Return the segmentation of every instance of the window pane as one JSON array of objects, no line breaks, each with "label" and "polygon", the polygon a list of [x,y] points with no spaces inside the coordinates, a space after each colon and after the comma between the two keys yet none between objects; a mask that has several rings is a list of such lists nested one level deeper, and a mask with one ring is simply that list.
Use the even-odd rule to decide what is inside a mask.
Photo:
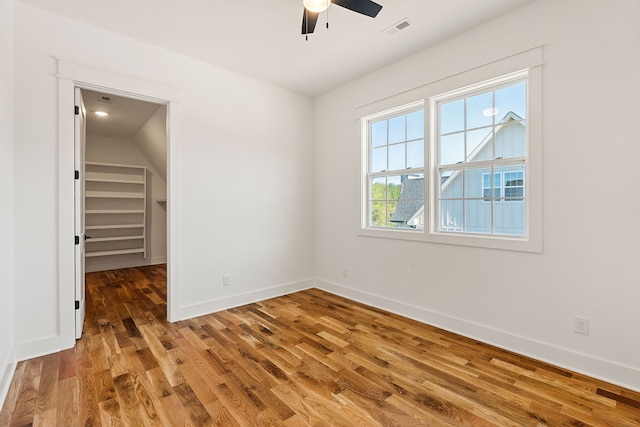
[{"label": "window pane", "polygon": [[407,115],[407,140],[421,139],[424,138],[424,110],[420,110]]},{"label": "window pane", "polygon": [[389,193],[393,195],[388,198],[398,200],[397,206],[390,217],[390,222],[394,223],[396,227],[408,228],[420,228],[424,223],[424,174],[419,174],[388,177],[394,183],[389,185]]},{"label": "window pane", "polygon": [[371,226],[381,227],[385,226],[386,222],[386,201],[375,201],[371,203]]},{"label": "window pane", "polygon": [[464,133],[451,134],[453,135],[442,136],[440,139],[440,145],[439,149],[440,153],[440,165],[455,164],[464,161]]},{"label": "window pane", "polygon": [[525,204],[521,202],[515,202],[511,202],[495,203],[494,212],[494,231],[496,234],[521,236],[525,234]]},{"label": "window pane", "polygon": [[482,200],[465,200],[465,231],[472,233],[480,233],[487,234],[492,232],[492,210],[491,208],[492,202],[487,203]]},{"label": "window pane", "polygon": [[402,184],[402,176],[391,176],[387,178],[387,198],[390,200],[396,200],[400,199]]},{"label": "window pane", "polygon": [[370,199],[375,200],[382,200],[386,199],[386,178],[373,178],[371,181],[371,190]]},{"label": "window pane", "polygon": [[459,232],[463,232],[463,218],[462,220],[463,202],[460,200],[442,200],[440,203],[440,231]]},{"label": "window pane", "polygon": [[389,201],[387,204],[387,211],[386,226],[389,227],[396,227],[399,225],[396,223],[391,221],[391,219],[398,206],[398,202],[396,201]]},{"label": "window pane", "polygon": [[464,129],[464,99],[452,102],[444,103],[440,104],[440,135],[460,131]]},{"label": "window pane", "polygon": [[466,146],[466,161],[470,162],[471,161],[490,160],[494,159],[493,150],[493,143],[492,138],[493,127],[489,128],[484,128],[467,132],[466,135],[467,139]]},{"label": "window pane", "polygon": [[406,144],[397,144],[389,146],[389,162],[388,170],[397,170],[406,168],[405,158],[406,160],[405,151]]},{"label": "window pane", "polygon": [[524,235],[526,222],[525,203],[525,174],[524,165],[515,165],[513,166],[507,166],[495,169],[501,171],[503,176],[504,196],[499,202],[495,203],[494,214],[494,231],[496,234],[511,235]]},{"label": "window pane", "polygon": [[389,139],[388,143],[390,144],[407,140],[406,139],[405,126],[405,115],[397,117],[388,120],[389,132]]},{"label": "window pane", "polygon": [[422,168],[424,165],[424,140],[419,140],[407,143],[407,168]]},{"label": "window pane", "polygon": [[508,158],[524,156],[526,155],[526,130],[523,122],[516,122],[511,124],[507,124],[496,128],[495,145],[496,157],[501,158]]},{"label": "window pane", "polygon": [[440,175],[440,195],[442,199],[459,198],[463,197],[462,179],[460,179],[462,171],[453,171],[449,170],[447,171],[442,171]]},{"label": "window pane", "polygon": [[466,169],[464,173],[465,175],[465,179],[464,198],[484,198],[483,183],[484,185],[484,175],[491,174],[491,168],[479,168],[477,169]]},{"label": "window pane", "polygon": [[497,121],[501,120],[510,113],[514,113],[522,119],[526,119],[526,83],[523,82],[518,84],[501,89],[495,91],[495,97],[496,109],[498,110]]},{"label": "window pane", "polygon": [[370,172],[378,172],[382,171],[387,170],[387,145],[380,148],[376,148],[372,150],[371,159],[371,163]]},{"label": "window pane", "polygon": [[493,123],[493,92],[488,92],[486,93],[480,94],[466,99],[466,129],[469,129],[486,126],[491,126]]},{"label": "window pane", "polygon": [[371,147],[379,147],[387,144],[387,123],[386,119],[381,121],[375,122],[371,124]]}]

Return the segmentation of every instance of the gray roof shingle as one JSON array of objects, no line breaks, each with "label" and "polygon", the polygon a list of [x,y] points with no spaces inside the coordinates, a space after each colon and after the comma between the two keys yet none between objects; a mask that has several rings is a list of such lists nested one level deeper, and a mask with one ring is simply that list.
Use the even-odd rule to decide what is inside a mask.
[{"label": "gray roof shingle", "polygon": [[390,221],[393,222],[408,222],[413,216],[424,204],[424,178],[417,178],[415,179],[406,179],[402,185],[400,197],[397,208],[392,215]]}]

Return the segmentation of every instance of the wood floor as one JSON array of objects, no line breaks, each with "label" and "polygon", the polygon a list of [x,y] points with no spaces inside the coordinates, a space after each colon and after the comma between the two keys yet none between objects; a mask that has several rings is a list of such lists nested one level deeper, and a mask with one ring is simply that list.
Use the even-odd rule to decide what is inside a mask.
[{"label": "wood floor", "polygon": [[248,426],[622,426],[640,426],[640,394],[520,356],[315,289],[276,298],[173,324],[166,323],[166,272],[163,265],[89,274],[85,334],[73,349],[19,363],[0,417],[0,426],[94,426],[121,425],[200,426],[209,425]]}]

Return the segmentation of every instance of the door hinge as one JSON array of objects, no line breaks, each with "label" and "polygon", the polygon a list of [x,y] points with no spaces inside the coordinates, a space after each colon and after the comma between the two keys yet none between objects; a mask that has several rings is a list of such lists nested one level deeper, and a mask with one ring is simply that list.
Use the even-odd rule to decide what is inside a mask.
[{"label": "door hinge", "polygon": [[80,307],[80,301],[76,300],[75,303],[75,310],[78,310]]},{"label": "door hinge", "polygon": [[79,245],[80,241],[80,237],[79,236],[75,236],[75,245]]},{"label": "door hinge", "polygon": [[80,178],[80,172],[77,170],[75,170],[74,176],[76,180]]},{"label": "door hinge", "polygon": [[73,106],[75,107],[74,112],[75,110],[75,115],[79,115],[80,114],[80,110],[79,106]]}]

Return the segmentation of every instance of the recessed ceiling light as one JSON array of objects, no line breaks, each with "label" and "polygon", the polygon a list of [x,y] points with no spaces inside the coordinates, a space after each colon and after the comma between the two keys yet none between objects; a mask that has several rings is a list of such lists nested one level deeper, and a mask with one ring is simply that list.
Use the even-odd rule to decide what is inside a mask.
[{"label": "recessed ceiling light", "polygon": [[105,117],[108,116],[108,113],[103,111],[95,111],[95,114],[101,117]]}]

